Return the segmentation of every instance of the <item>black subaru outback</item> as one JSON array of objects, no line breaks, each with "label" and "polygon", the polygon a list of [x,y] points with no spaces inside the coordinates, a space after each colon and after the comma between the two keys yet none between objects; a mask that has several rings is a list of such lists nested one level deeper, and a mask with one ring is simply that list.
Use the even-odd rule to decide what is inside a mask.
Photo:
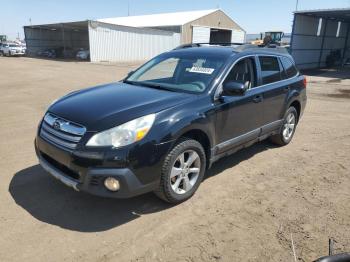
[{"label": "black subaru outback", "polygon": [[198,44],[181,47],[159,55],[132,72],[122,81],[86,89],[68,94],[51,105],[40,124],[35,142],[35,147],[41,166],[60,181],[76,190],[106,197],[125,198],[152,191],[165,200],[172,203],[178,203],[191,197],[200,185],[206,170],[217,160],[252,144],[267,138],[279,145],[286,145],[291,141],[306,104],[306,80],[298,71],[291,56],[281,48],[258,48],[247,45],[237,46],[211,46]]}]

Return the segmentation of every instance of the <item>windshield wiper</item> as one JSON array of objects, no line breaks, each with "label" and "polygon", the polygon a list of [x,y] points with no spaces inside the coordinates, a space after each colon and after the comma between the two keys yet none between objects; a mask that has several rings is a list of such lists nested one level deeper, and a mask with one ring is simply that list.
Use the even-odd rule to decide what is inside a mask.
[{"label": "windshield wiper", "polygon": [[132,85],[136,85],[136,82],[128,80],[124,80],[121,82]]},{"label": "windshield wiper", "polygon": [[163,86],[156,83],[147,82],[143,81],[134,81],[124,80],[124,84],[125,83],[133,85],[138,85],[142,86],[149,87],[157,89],[170,91],[175,92],[177,91],[175,90],[174,89]]}]

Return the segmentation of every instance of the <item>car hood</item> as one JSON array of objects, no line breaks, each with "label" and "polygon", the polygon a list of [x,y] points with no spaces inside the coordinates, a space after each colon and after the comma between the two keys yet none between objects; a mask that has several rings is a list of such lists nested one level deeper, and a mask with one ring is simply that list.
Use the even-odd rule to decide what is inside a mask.
[{"label": "car hood", "polygon": [[88,131],[100,131],[105,130],[142,116],[153,113],[156,113],[166,109],[186,102],[197,97],[192,94],[174,92],[147,87],[137,86],[119,82],[91,88],[71,93],[63,97],[49,107],[48,111],[58,116],[68,120],[85,126]]}]

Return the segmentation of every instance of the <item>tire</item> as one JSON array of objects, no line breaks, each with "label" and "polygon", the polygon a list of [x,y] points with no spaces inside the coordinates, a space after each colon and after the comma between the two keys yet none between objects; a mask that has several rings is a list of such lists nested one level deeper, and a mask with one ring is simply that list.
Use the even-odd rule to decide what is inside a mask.
[{"label": "tire", "polygon": [[4,56],[3,51],[0,51],[0,57]]},{"label": "tire", "polygon": [[165,201],[174,204],[180,203],[190,198],[198,188],[203,178],[206,167],[206,157],[205,152],[202,146],[198,141],[188,138],[182,138],[174,147],[166,157],[164,161],[161,173],[159,188],[153,192],[160,198]]},{"label": "tire", "polygon": [[[282,146],[289,144],[294,136],[298,121],[298,115],[297,110],[293,107],[289,107],[285,114],[283,119],[283,123],[279,131],[279,133],[270,137],[270,141],[275,144]],[[288,129],[288,132],[285,130]]]}]

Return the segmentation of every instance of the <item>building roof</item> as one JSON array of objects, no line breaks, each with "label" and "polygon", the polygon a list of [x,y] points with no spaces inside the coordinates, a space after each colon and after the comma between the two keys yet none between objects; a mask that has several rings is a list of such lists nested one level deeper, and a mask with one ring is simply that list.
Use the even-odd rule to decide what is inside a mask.
[{"label": "building roof", "polygon": [[38,25],[27,25],[23,27],[28,28],[34,28],[52,30],[52,31],[57,30],[61,30],[64,26],[64,29],[81,30],[87,30],[88,23],[87,19],[86,21],[64,22],[62,23],[42,24]]},{"label": "building roof", "polygon": [[299,14],[317,17],[324,18],[332,20],[349,21],[350,21],[350,8],[335,8],[333,9],[323,9],[307,10],[297,11],[293,13],[298,14]]},{"label": "building roof", "polygon": [[210,10],[189,11],[183,12],[166,13],[146,15],[134,16],[121,17],[111,18],[99,19],[96,21],[112,24],[128,26],[137,27],[150,27],[173,26],[180,26],[195,20],[212,13],[220,9],[212,9]]}]

